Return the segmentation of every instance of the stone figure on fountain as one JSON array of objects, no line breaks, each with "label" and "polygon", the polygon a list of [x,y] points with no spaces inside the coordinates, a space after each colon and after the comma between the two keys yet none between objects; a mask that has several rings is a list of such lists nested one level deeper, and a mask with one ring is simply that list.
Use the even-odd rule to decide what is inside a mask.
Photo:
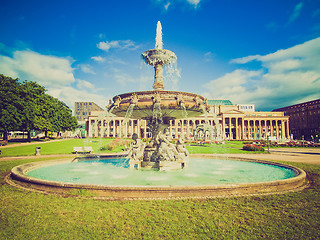
[{"label": "stone figure on fountain", "polygon": [[141,139],[138,139],[138,136],[135,132],[132,136],[132,138],[134,141],[130,144],[128,152],[128,156],[129,158],[134,160],[135,161],[142,161],[143,159],[144,153],[145,143],[142,142]]}]

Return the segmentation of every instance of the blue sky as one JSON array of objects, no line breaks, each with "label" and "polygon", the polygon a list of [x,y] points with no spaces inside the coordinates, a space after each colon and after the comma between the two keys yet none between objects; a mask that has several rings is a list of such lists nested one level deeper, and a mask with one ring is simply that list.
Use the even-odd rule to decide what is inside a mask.
[{"label": "blue sky", "polygon": [[178,58],[177,67],[181,77],[177,79],[165,79],[165,89],[197,93],[211,99],[229,99],[235,104],[256,104],[256,110],[264,111],[320,98],[320,0],[258,0],[169,0],[109,1],[85,0],[25,1],[2,1],[0,11],[0,73],[23,80],[36,81],[47,88],[49,94],[60,99],[73,109],[75,101],[94,101],[104,108],[112,97],[118,94],[135,91],[151,90],[153,83],[153,68],[142,63],[140,56],[143,51],[154,48],[157,20],[162,22],[164,48],[175,52]]}]

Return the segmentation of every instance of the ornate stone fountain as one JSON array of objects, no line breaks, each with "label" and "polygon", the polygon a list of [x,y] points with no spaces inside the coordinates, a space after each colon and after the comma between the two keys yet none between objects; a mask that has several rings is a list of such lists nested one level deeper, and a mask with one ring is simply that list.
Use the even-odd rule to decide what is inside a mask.
[{"label": "ornate stone fountain", "polygon": [[156,168],[160,170],[167,170],[183,168],[187,165],[187,160],[188,152],[184,146],[183,142],[180,138],[175,144],[171,143],[169,138],[166,134],[166,129],[168,128],[170,120],[179,119],[189,117],[195,117],[203,114],[208,108],[204,97],[196,94],[176,91],[165,91],[163,81],[163,67],[177,60],[176,55],[171,51],[162,48],[162,33],[161,24],[159,21],[157,25],[156,44],[156,49],[149,50],[142,53],[142,56],[146,63],[153,66],[155,70],[155,80],[153,86],[154,91],[144,91],[121,94],[113,97],[113,102],[107,106],[107,110],[118,116],[136,119],[143,119],[148,121],[148,125],[151,130],[152,138],[149,143],[144,143],[133,134],[134,141],[129,148],[128,156],[130,159],[130,166],[136,168]]}]

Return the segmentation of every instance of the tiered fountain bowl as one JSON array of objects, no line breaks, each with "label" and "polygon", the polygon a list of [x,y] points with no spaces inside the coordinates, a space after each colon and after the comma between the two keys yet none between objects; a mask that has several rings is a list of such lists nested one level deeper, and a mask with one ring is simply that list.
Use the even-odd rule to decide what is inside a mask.
[{"label": "tiered fountain bowl", "polygon": [[161,91],[146,91],[127,93],[118,95],[113,98],[114,104],[117,106],[113,109],[112,113],[118,116],[125,117],[128,109],[131,104],[134,104],[134,110],[132,113],[131,118],[136,119],[152,120],[153,116],[154,103],[160,103],[161,112],[163,121],[166,122],[169,120],[178,119],[189,117],[195,117],[203,114],[204,109],[207,110],[207,105],[206,105],[204,97],[193,93],[182,92],[176,91],[167,91],[163,90]]},{"label": "tiered fountain bowl", "polygon": [[158,65],[156,64],[166,65],[171,63],[171,62],[176,60],[177,58],[174,52],[171,51],[166,49],[153,49],[143,52],[142,55],[143,59],[145,60],[147,64],[154,66]]}]

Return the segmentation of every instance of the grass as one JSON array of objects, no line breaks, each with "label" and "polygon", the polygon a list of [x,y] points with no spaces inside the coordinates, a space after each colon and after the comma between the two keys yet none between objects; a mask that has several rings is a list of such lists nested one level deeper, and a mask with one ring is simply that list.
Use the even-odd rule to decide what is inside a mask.
[{"label": "grass", "polygon": [[111,143],[115,139],[109,138],[107,139],[71,139],[56,141],[50,141],[42,143],[26,144],[21,144],[18,146],[10,146],[12,147],[1,148],[2,154],[1,156],[30,156],[35,154],[35,148],[40,146],[42,155],[65,154],[72,154],[73,150],[73,147],[79,147],[90,146],[93,148],[93,152],[96,153],[119,152],[121,152],[122,147],[120,146],[116,148],[111,151],[100,151],[101,147]]},{"label": "grass", "polygon": [[[3,176],[14,166],[25,163],[39,160],[34,159],[30,160],[0,161],[0,173],[2,177],[0,181],[0,239],[320,239],[319,227],[320,223],[320,193],[319,189],[320,181],[320,166],[293,163],[297,166],[306,170],[313,183],[312,187],[301,192],[278,195],[197,200],[117,201],[101,201],[74,197],[66,198],[54,195],[45,195],[18,189],[3,183]],[[87,192],[83,191],[74,195],[86,196]]]},{"label": "grass", "polygon": [[[288,163],[305,170],[312,183],[311,187],[300,192],[277,195],[208,199],[204,200],[196,200],[116,201],[102,201],[84,198],[81,196],[91,196],[87,190],[73,190],[69,193],[75,196],[67,198],[57,195],[45,195],[18,189],[4,183],[4,177],[12,167],[29,162],[48,160],[58,158],[51,156],[40,158],[0,161],[0,239],[320,239],[320,166],[298,163]],[[56,154],[70,152],[73,146],[80,146],[92,144],[94,151],[98,151],[100,143],[93,140],[85,142],[81,138],[63,141],[45,143],[41,144],[41,153]],[[239,150],[237,144],[232,142],[222,146],[199,147],[189,148],[194,153],[205,151],[217,152],[219,147],[226,153]],[[18,154],[33,155],[35,145],[22,145],[18,147],[1,148],[2,152],[8,154]],[[109,140],[102,144],[107,144]],[[13,150],[8,152],[3,150]]]},{"label": "grass", "polygon": [[[2,153],[1,156],[30,156],[35,154],[35,147],[41,147],[41,155],[66,154],[72,154],[73,148],[74,147],[91,146],[93,149],[93,153],[121,152],[123,147],[124,146],[119,146],[115,148],[110,151],[108,150],[100,151],[100,148],[107,145],[116,140],[111,138],[104,139],[96,138],[90,139],[71,139],[56,141],[40,142],[36,142],[32,144],[21,144],[18,146],[12,146],[4,148],[1,148]],[[193,153],[207,153],[211,154],[238,153],[254,153],[251,151],[247,151],[241,150],[242,146],[242,142],[232,141],[227,141],[226,144],[220,145],[214,144],[199,146],[187,146],[188,151],[192,154]]]}]

